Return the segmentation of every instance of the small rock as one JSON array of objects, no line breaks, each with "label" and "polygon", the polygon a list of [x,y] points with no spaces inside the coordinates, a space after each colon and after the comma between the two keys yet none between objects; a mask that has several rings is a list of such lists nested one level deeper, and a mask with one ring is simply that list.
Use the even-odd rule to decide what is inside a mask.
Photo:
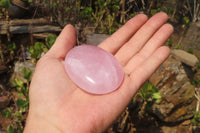
[{"label": "small rock", "polygon": [[185,64],[189,66],[194,67],[198,62],[198,60],[196,56],[187,52],[183,50],[172,50],[171,52],[172,56],[178,60],[179,60]]},{"label": "small rock", "polygon": [[110,36],[111,35],[101,34],[90,34],[86,35],[87,40],[87,44],[91,45],[95,45],[95,46],[99,45],[99,44]]},{"label": "small rock", "polygon": [[33,73],[35,69],[35,64],[28,60],[29,61],[21,62],[17,61],[14,66],[14,70],[13,74],[10,79],[11,86],[12,84],[13,86],[13,80],[17,78],[17,79],[25,81],[24,76],[22,72],[22,70],[25,66],[25,68],[29,68],[32,72]]},{"label": "small rock", "polygon": [[200,57],[200,36],[199,38],[200,32],[200,25],[199,21],[195,22],[191,22],[189,28],[188,27],[187,31],[184,36],[182,41],[181,42],[181,49],[185,50],[186,52],[188,49],[192,49],[193,53],[198,56]]}]

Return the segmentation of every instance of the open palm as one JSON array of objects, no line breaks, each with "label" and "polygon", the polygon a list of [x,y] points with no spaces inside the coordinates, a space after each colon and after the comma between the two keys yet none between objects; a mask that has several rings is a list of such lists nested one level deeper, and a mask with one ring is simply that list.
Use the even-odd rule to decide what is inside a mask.
[{"label": "open palm", "polygon": [[110,37],[102,42],[99,47],[113,54],[121,64],[124,70],[125,76],[123,83],[117,90],[111,93],[103,95],[93,95],[83,91],[72,82],[65,71],[64,64],[64,59],[67,53],[76,43],[76,34],[73,26],[69,25],[66,26],[61,33],[53,46],[46,55],[41,58],[37,64],[35,72],[32,80],[29,94],[30,96],[30,108],[26,127],[24,132],[44,132],[42,133],[49,132],[78,133],[101,132],[105,130],[116,119],[129,103],[140,87],[151,75],[169,55],[169,48],[161,45],[166,41],[173,31],[172,25],[165,24],[168,18],[165,13],[158,13],[148,20],[147,16],[141,14],[136,16],[130,20]]}]

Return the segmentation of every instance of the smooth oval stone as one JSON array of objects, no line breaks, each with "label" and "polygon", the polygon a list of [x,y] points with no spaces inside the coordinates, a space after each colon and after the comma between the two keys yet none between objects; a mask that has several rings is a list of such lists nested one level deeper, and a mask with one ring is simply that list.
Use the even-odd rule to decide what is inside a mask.
[{"label": "smooth oval stone", "polygon": [[85,91],[89,93],[96,94],[104,94],[109,93],[117,89],[121,84],[123,80],[124,76],[123,70],[121,65],[113,55],[98,47],[90,45],[83,45],[75,47],[74,48],[70,50],[66,56],[65,61],[65,68],[68,75],[73,82],[78,86]]}]

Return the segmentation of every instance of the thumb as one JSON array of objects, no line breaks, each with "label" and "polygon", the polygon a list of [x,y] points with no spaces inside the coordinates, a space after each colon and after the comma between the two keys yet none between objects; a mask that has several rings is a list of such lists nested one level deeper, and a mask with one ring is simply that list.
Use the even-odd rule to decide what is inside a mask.
[{"label": "thumb", "polygon": [[57,38],[54,44],[48,52],[48,54],[51,54],[57,58],[64,59],[67,53],[76,43],[76,32],[73,26],[69,24],[70,25],[65,26],[61,33],[60,34]]}]

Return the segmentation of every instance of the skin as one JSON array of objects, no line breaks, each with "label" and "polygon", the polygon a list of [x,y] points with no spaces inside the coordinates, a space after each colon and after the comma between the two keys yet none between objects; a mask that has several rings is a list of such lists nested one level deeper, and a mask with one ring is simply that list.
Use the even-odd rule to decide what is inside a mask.
[{"label": "skin", "polygon": [[64,59],[68,51],[73,48],[76,42],[76,33],[74,27],[71,25],[67,25],[63,30],[52,47],[38,62],[32,80],[29,93],[30,99],[30,107],[25,129],[23,133],[90,133],[88,132],[94,133],[103,132],[113,123],[126,107],[141,86],[166,59],[169,55],[170,51],[168,47],[162,45],[169,37],[173,33],[173,28],[170,24],[166,24],[168,17],[166,14],[161,12],[148,19],[146,15],[140,14],[130,20],[110,37],[102,42],[99,46],[100,47],[113,54],[122,65],[124,70],[125,76],[123,83],[117,90],[111,93],[103,95],[94,95],[86,93],[76,86],[70,79],[66,73],[64,67]]}]

